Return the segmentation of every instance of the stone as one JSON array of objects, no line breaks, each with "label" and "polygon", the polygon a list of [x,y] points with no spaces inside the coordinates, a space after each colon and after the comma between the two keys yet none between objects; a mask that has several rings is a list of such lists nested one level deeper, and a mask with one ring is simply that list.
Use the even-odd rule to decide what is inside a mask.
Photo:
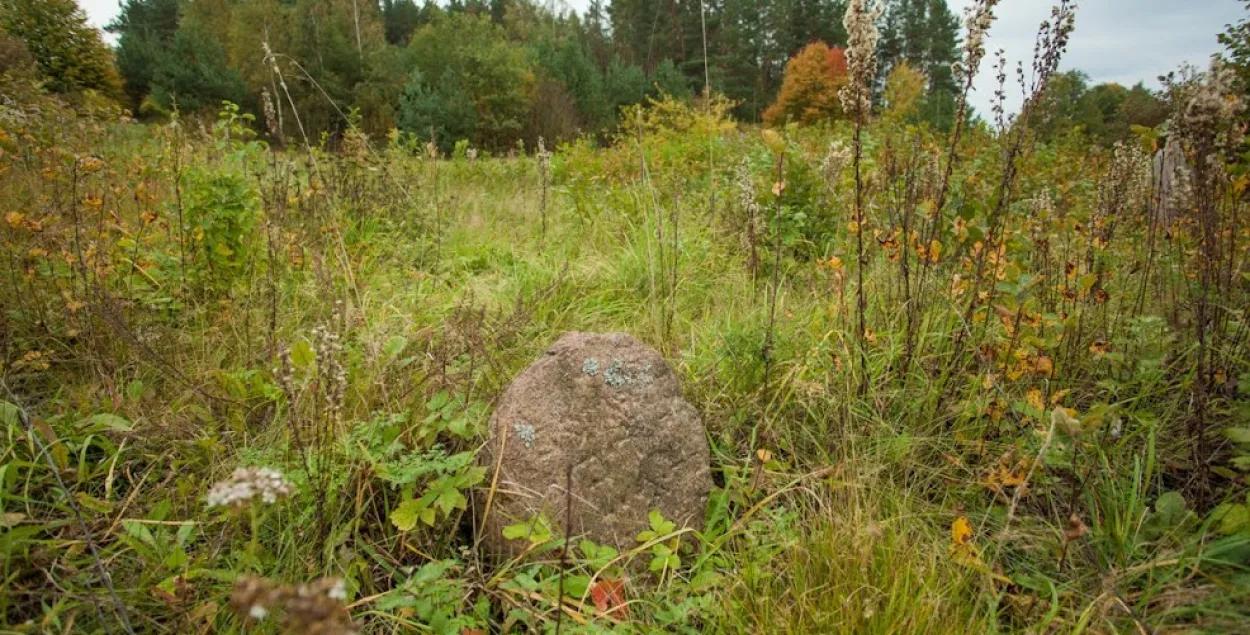
[{"label": "stone", "polygon": [[[677,375],[656,351],[624,333],[599,334],[575,332],[566,334],[512,381],[500,398],[489,424],[489,441],[480,458],[491,473],[498,469],[497,486],[483,525],[482,544],[496,557],[512,557],[523,551],[529,542],[503,538],[503,528],[542,516],[558,536],[563,532],[567,505],[571,506],[571,535],[627,551],[637,545],[636,535],[648,529],[648,514],[655,509],[678,527],[702,528],[708,496],[712,486],[706,433],[696,409],[683,398]],[[571,483],[572,497],[566,496],[566,479]]]}]

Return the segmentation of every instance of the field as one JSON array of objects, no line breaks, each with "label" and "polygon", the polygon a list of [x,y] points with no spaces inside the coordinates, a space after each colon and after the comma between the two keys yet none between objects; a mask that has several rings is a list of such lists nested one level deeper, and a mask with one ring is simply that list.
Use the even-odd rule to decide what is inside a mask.
[{"label": "field", "polygon": [[[227,105],[216,119],[179,118],[165,124],[118,123],[116,111],[82,112],[33,91],[0,118],[0,389],[1,620],[9,632],[361,632],[1088,633],[1250,632],[1250,323],[1244,164],[1199,160],[1165,189],[1154,156],[1166,144],[1150,129],[1112,147],[1034,136],[1026,124],[970,124],[949,135],[890,118],[764,131],[729,121],[723,102],[661,100],[633,111],[609,146],[588,140],[494,157],[461,144],[448,156],[407,135],[368,139],[358,132],[302,149],[257,141],[250,117]],[[491,562],[477,548],[475,505],[492,485],[476,461],[493,398],[563,331],[626,331],[663,352],[706,424],[716,482],[704,532],[666,532],[619,555],[550,534],[533,535],[529,561]],[[1215,76],[1179,83],[1174,133],[1189,157],[1217,156],[1238,144],[1240,128]],[[272,495],[236,504],[214,484],[236,477]]]}]

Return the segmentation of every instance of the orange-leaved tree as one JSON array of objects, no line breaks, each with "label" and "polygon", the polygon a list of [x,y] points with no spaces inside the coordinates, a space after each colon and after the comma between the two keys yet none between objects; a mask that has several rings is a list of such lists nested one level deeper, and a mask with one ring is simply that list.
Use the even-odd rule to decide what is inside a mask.
[{"label": "orange-leaved tree", "polygon": [[817,41],[808,45],[788,61],[783,80],[776,102],[766,109],[763,116],[765,124],[771,126],[783,125],[788,122],[808,124],[839,117],[841,113],[839,91],[847,78],[847,62],[845,54],[841,48],[827,46],[824,42]]}]

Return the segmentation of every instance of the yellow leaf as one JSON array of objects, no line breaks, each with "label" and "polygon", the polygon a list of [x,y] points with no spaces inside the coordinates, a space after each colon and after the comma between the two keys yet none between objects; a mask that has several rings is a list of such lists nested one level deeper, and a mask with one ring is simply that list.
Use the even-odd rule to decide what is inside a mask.
[{"label": "yellow leaf", "polygon": [[1027,394],[1027,401],[1030,406],[1040,411],[1044,411],[1045,407],[1045,401],[1043,393],[1038,388],[1031,388]]},{"label": "yellow leaf", "polygon": [[953,545],[961,546],[970,542],[973,534],[973,530],[968,519],[964,516],[960,516],[951,524],[951,533]]},{"label": "yellow leaf", "polygon": [[1038,356],[1034,361],[1034,368],[1037,373],[1041,375],[1048,376],[1053,373],[1054,367],[1052,359],[1046,356]]}]

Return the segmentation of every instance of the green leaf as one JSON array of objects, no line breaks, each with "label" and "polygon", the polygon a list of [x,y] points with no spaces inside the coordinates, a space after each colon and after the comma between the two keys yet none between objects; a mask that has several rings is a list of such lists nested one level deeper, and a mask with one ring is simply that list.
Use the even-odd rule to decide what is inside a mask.
[{"label": "green leaf", "polygon": [[668,560],[667,556],[654,556],[649,563],[649,569],[653,572],[657,573],[663,570],[667,564]]},{"label": "green leaf", "polygon": [[383,348],[383,352],[387,359],[392,360],[398,357],[408,345],[408,341],[403,335],[395,335],[387,340]]},{"label": "green leaf", "polygon": [[664,519],[661,513],[657,510],[652,510],[649,514],[649,524],[652,530],[659,535],[665,535],[671,533],[675,528],[675,524]]},{"label": "green leaf", "polygon": [[304,340],[298,340],[291,348],[290,357],[295,368],[300,369],[310,368],[315,361],[315,355],[309,343]]},{"label": "green leaf", "polygon": [[1216,508],[1212,514],[1218,523],[1218,530],[1220,534],[1227,536],[1244,531],[1250,530],[1250,506],[1243,504],[1224,504]]},{"label": "green leaf", "polygon": [[127,386],[126,391],[128,399],[137,402],[142,398],[145,390],[145,384],[140,380],[137,379],[130,382]]},{"label": "green leaf", "polygon": [[433,395],[427,404],[427,408],[430,412],[441,410],[450,400],[450,396],[448,392],[444,391],[440,391]]},{"label": "green leaf", "polygon": [[532,546],[538,546],[551,540],[552,536],[550,527],[543,517],[539,516],[528,521],[508,526],[501,531],[505,539],[511,540],[528,539]]},{"label": "green leaf", "polygon": [[151,532],[146,525],[131,521],[123,521],[122,524],[128,535],[139,540],[148,545],[155,546],[156,542]]},{"label": "green leaf", "polygon": [[1171,523],[1180,518],[1185,512],[1187,505],[1183,496],[1179,493],[1172,490],[1161,495],[1157,500],[1155,504],[1156,513],[1166,522]]},{"label": "green leaf", "polygon": [[452,488],[447,488],[440,492],[435,502],[445,515],[449,515],[453,510],[466,508],[467,500],[459,490]]},{"label": "green leaf", "polygon": [[1250,444],[1250,428],[1240,428],[1228,428],[1224,430],[1224,435],[1235,443],[1242,444]]},{"label": "green leaf", "polygon": [[125,419],[119,416],[108,413],[98,413],[80,423],[80,427],[89,432],[108,430],[120,432],[129,432],[133,430],[133,425]]},{"label": "green leaf", "polygon": [[20,421],[19,408],[15,405],[7,401],[0,400],[0,425],[7,427],[18,425]]},{"label": "green leaf", "polygon": [[410,499],[405,501],[391,512],[390,519],[393,525],[401,531],[410,531],[416,526],[418,519],[418,515],[423,511],[421,503],[415,499]]}]

